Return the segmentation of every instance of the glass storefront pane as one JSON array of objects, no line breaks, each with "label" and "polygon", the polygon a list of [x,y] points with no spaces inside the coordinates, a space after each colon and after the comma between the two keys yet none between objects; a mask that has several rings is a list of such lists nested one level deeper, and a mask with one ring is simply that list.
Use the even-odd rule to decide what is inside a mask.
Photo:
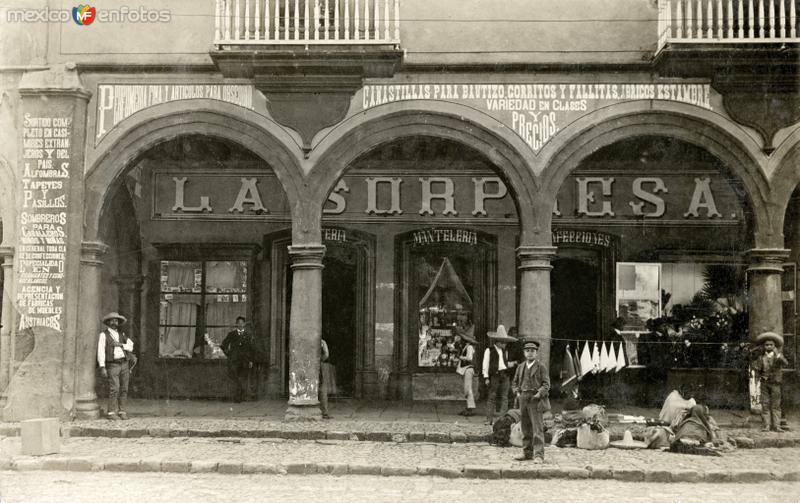
[{"label": "glass storefront pane", "polygon": [[206,263],[206,292],[213,293],[246,293],[247,289],[247,261],[210,261]]},{"label": "glass storefront pane", "polygon": [[198,262],[172,261],[161,261],[160,274],[161,292],[200,292],[202,283],[202,264]]}]

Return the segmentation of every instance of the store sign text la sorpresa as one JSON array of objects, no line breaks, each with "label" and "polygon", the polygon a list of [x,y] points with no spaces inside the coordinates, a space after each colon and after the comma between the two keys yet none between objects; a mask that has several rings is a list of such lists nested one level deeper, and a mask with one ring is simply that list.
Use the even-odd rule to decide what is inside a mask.
[{"label": "store sign text la sorpresa", "polygon": [[[710,173],[696,176],[574,176],[567,180],[559,193],[553,212],[554,217],[627,218],[737,219],[738,209],[733,190],[722,177]],[[381,217],[401,216],[432,217],[513,217],[513,202],[506,186],[497,176],[344,176],[332,190],[324,209],[326,216],[363,215]],[[157,173],[155,187],[155,206],[157,216],[196,218],[211,214],[223,214],[245,217],[286,214],[286,200],[276,201],[280,182],[273,176],[245,174],[219,176]]]}]

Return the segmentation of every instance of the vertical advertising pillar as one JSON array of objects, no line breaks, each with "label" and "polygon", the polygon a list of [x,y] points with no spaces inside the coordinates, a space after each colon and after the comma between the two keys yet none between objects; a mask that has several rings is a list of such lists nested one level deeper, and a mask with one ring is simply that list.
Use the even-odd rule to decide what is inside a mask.
[{"label": "vertical advertising pillar", "polygon": [[74,405],[77,316],[81,248],[86,108],[91,94],[83,88],[73,64],[62,68],[27,73],[20,81],[21,117],[19,132],[19,150],[17,200],[17,241],[13,279],[15,296],[13,300],[18,317],[12,332],[11,375],[2,416],[7,422],[39,417],[68,417]]}]

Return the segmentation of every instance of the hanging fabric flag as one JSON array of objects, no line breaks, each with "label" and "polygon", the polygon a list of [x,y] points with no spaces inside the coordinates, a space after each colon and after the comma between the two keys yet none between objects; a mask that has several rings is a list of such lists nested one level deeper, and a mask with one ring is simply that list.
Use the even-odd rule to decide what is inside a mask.
[{"label": "hanging fabric flag", "polygon": [[599,372],[606,372],[609,367],[609,356],[607,346],[604,340],[601,345],[600,356],[600,361]]},{"label": "hanging fabric flag", "polygon": [[591,353],[589,347],[589,342],[587,341],[584,347],[580,358],[581,376],[584,376],[593,370],[593,363]]},{"label": "hanging fabric flag", "polygon": [[618,372],[623,368],[626,366],[626,362],[623,347],[623,343],[619,343],[619,349],[617,354],[616,371]]},{"label": "hanging fabric flag", "polygon": [[608,359],[609,365],[606,371],[609,372],[615,372],[617,364],[617,356],[614,347],[613,342],[610,342],[609,345],[609,361]]},{"label": "hanging fabric flag", "polygon": [[577,377],[575,370],[572,353],[569,345],[567,345],[562,364],[561,374],[561,385],[562,391],[566,393],[571,388],[576,386],[577,382]]},{"label": "hanging fabric flag", "polygon": [[597,374],[600,369],[600,353],[599,348],[596,341],[593,344],[591,359],[592,365],[592,373]]}]

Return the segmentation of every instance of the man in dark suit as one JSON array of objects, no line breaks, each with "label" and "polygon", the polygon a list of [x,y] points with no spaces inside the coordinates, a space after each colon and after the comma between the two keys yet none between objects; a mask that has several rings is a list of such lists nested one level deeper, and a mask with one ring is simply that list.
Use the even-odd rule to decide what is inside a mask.
[{"label": "man in dark suit", "polygon": [[549,396],[550,383],[548,370],[544,364],[538,360],[539,342],[526,337],[523,344],[523,349],[525,360],[522,364],[518,366],[512,384],[512,388],[519,398],[523,438],[523,456],[514,459],[520,461],[533,459],[534,463],[541,464],[544,460],[544,441],[543,412],[550,409]]},{"label": "man in dark suit", "polygon": [[232,380],[234,387],[234,393],[233,400],[238,403],[245,399],[245,391],[247,386],[249,370],[252,366],[252,360],[253,344],[252,335],[245,329],[246,321],[244,317],[239,316],[236,320],[236,328],[228,333],[220,346],[227,358],[228,376]]}]

